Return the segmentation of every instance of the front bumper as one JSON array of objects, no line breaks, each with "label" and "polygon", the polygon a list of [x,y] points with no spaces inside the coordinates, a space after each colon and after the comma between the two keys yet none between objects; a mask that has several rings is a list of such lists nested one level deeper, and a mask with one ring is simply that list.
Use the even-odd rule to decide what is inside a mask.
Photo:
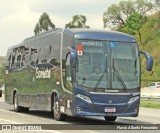
[{"label": "front bumper", "polygon": [[[131,103],[128,103],[129,99],[130,99],[134,96],[131,95],[133,94],[125,95],[125,97],[123,93],[121,97],[119,93],[117,97],[114,93],[114,95],[108,94],[107,93],[102,95],[93,95],[89,93],[87,95],[86,91],[84,94],[82,91],[83,95],[84,95],[90,98],[92,102],[88,102],[84,100],[81,98],[75,96],[74,101],[74,115],[79,116],[123,116],[134,117],[138,116],[139,110],[140,97]],[[106,113],[105,108],[114,108],[117,110],[114,112],[107,112]],[[112,103],[108,103],[109,99],[108,101],[109,98],[112,102],[113,101]]]},{"label": "front bumper", "polygon": [[[79,98],[75,98],[74,111],[74,115],[77,116],[121,116],[126,117],[124,116],[133,117],[137,117],[139,112],[139,105],[140,99],[137,100],[130,104],[124,103],[109,104],[105,103],[100,103],[92,102],[94,103],[89,103]],[[109,113],[105,112],[105,108],[107,107],[111,107],[116,108],[116,111],[112,113]]]}]

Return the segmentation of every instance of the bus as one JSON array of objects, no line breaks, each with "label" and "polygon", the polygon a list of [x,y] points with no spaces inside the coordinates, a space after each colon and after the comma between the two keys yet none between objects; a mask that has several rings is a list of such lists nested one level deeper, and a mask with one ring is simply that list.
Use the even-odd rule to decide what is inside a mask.
[{"label": "bus", "polygon": [[20,43],[9,48],[7,54],[6,59],[5,82],[5,102],[14,105],[14,110],[18,112],[28,112],[30,108],[44,110],[52,112],[55,120],[63,121],[69,116],[102,116],[107,121],[115,121],[117,117],[121,116],[132,117],[138,116],[140,99],[141,86],[141,71],[140,54],[144,55],[146,59],[146,70],[151,72],[153,64],[153,59],[151,55],[143,51],[139,51],[136,39],[132,36],[121,32],[101,30],[83,29],[65,29],[57,28],[46,32],[26,39]]}]

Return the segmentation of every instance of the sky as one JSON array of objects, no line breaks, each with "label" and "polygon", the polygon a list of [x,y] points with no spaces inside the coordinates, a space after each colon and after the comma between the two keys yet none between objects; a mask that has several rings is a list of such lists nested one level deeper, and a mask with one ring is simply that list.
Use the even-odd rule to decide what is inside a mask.
[{"label": "sky", "polygon": [[66,23],[70,22],[71,21],[73,16],[76,15],[84,15],[88,18],[87,19],[86,25],[90,26],[90,28],[95,29],[103,29],[103,12],[107,10],[107,8],[113,4],[117,4],[122,0],[0,0],[0,56],[6,56],[8,48],[14,45],[19,44],[26,38],[30,37],[34,35],[34,30],[35,26],[39,19],[41,14],[45,11],[49,16],[52,22],[55,24],[56,28],[64,28]]}]

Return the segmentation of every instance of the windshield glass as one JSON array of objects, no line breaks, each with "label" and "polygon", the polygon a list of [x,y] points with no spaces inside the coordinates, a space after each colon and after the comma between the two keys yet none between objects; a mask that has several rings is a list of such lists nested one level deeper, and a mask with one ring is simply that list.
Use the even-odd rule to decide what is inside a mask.
[{"label": "windshield glass", "polygon": [[103,41],[81,40],[77,40],[77,44],[76,47],[78,55],[78,60],[76,76],[76,82],[77,84],[85,87],[96,88],[100,88],[121,89],[126,89],[135,88],[139,86],[139,79],[138,74],[139,70],[138,61],[138,54],[137,49],[135,44],[129,44],[116,42],[114,47],[110,45],[112,42]]},{"label": "windshield glass", "polygon": [[[115,45],[115,47],[111,48],[112,53],[111,55],[113,68],[115,68],[116,68],[117,71],[115,72],[115,70],[113,69],[112,74],[113,77],[112,82],[112,87],[115,88],[124,88],[125,90],[125,86],[127,89],[131,88],[135,88],[139,86],[139,79],[138,75],[139,71],[138,57],[138,53],[136,48],[134,44],[133,46],[133,43],[124,43],[116,42]],[[115,75],[116,72],[120,75],[119,76],[123,81],[121,82],[124,82],[124,86],[123,86],[120,84],[116,74]]]}]

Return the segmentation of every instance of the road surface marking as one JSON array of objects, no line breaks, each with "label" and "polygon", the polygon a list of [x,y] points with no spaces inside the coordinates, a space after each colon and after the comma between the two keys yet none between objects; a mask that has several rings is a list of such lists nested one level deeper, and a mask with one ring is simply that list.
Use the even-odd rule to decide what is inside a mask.
[{"label": "road surface marking", "polygon": [[[0,121],[3,120],[1,121],[8,122],[10,124],[23,124],[21,123],[20,123],[13,121],[8,120],[0,118]],[[1,124],[5,124],[7,123],[3,123]],[[0,123],[1,123],[2,122],[0,122]]]},{"label": "road surface marking", "polygon": [[23,116],[27,116],[30,117],[28,116],[32,117],[34,116],[30,116],[29,114],[23,114],[18,112],[14,112],[14,110],[12,111],[13,110],[10,111],[2,109],[0,109],[0,111],[6,112],[9,113],[15,114]]}]

